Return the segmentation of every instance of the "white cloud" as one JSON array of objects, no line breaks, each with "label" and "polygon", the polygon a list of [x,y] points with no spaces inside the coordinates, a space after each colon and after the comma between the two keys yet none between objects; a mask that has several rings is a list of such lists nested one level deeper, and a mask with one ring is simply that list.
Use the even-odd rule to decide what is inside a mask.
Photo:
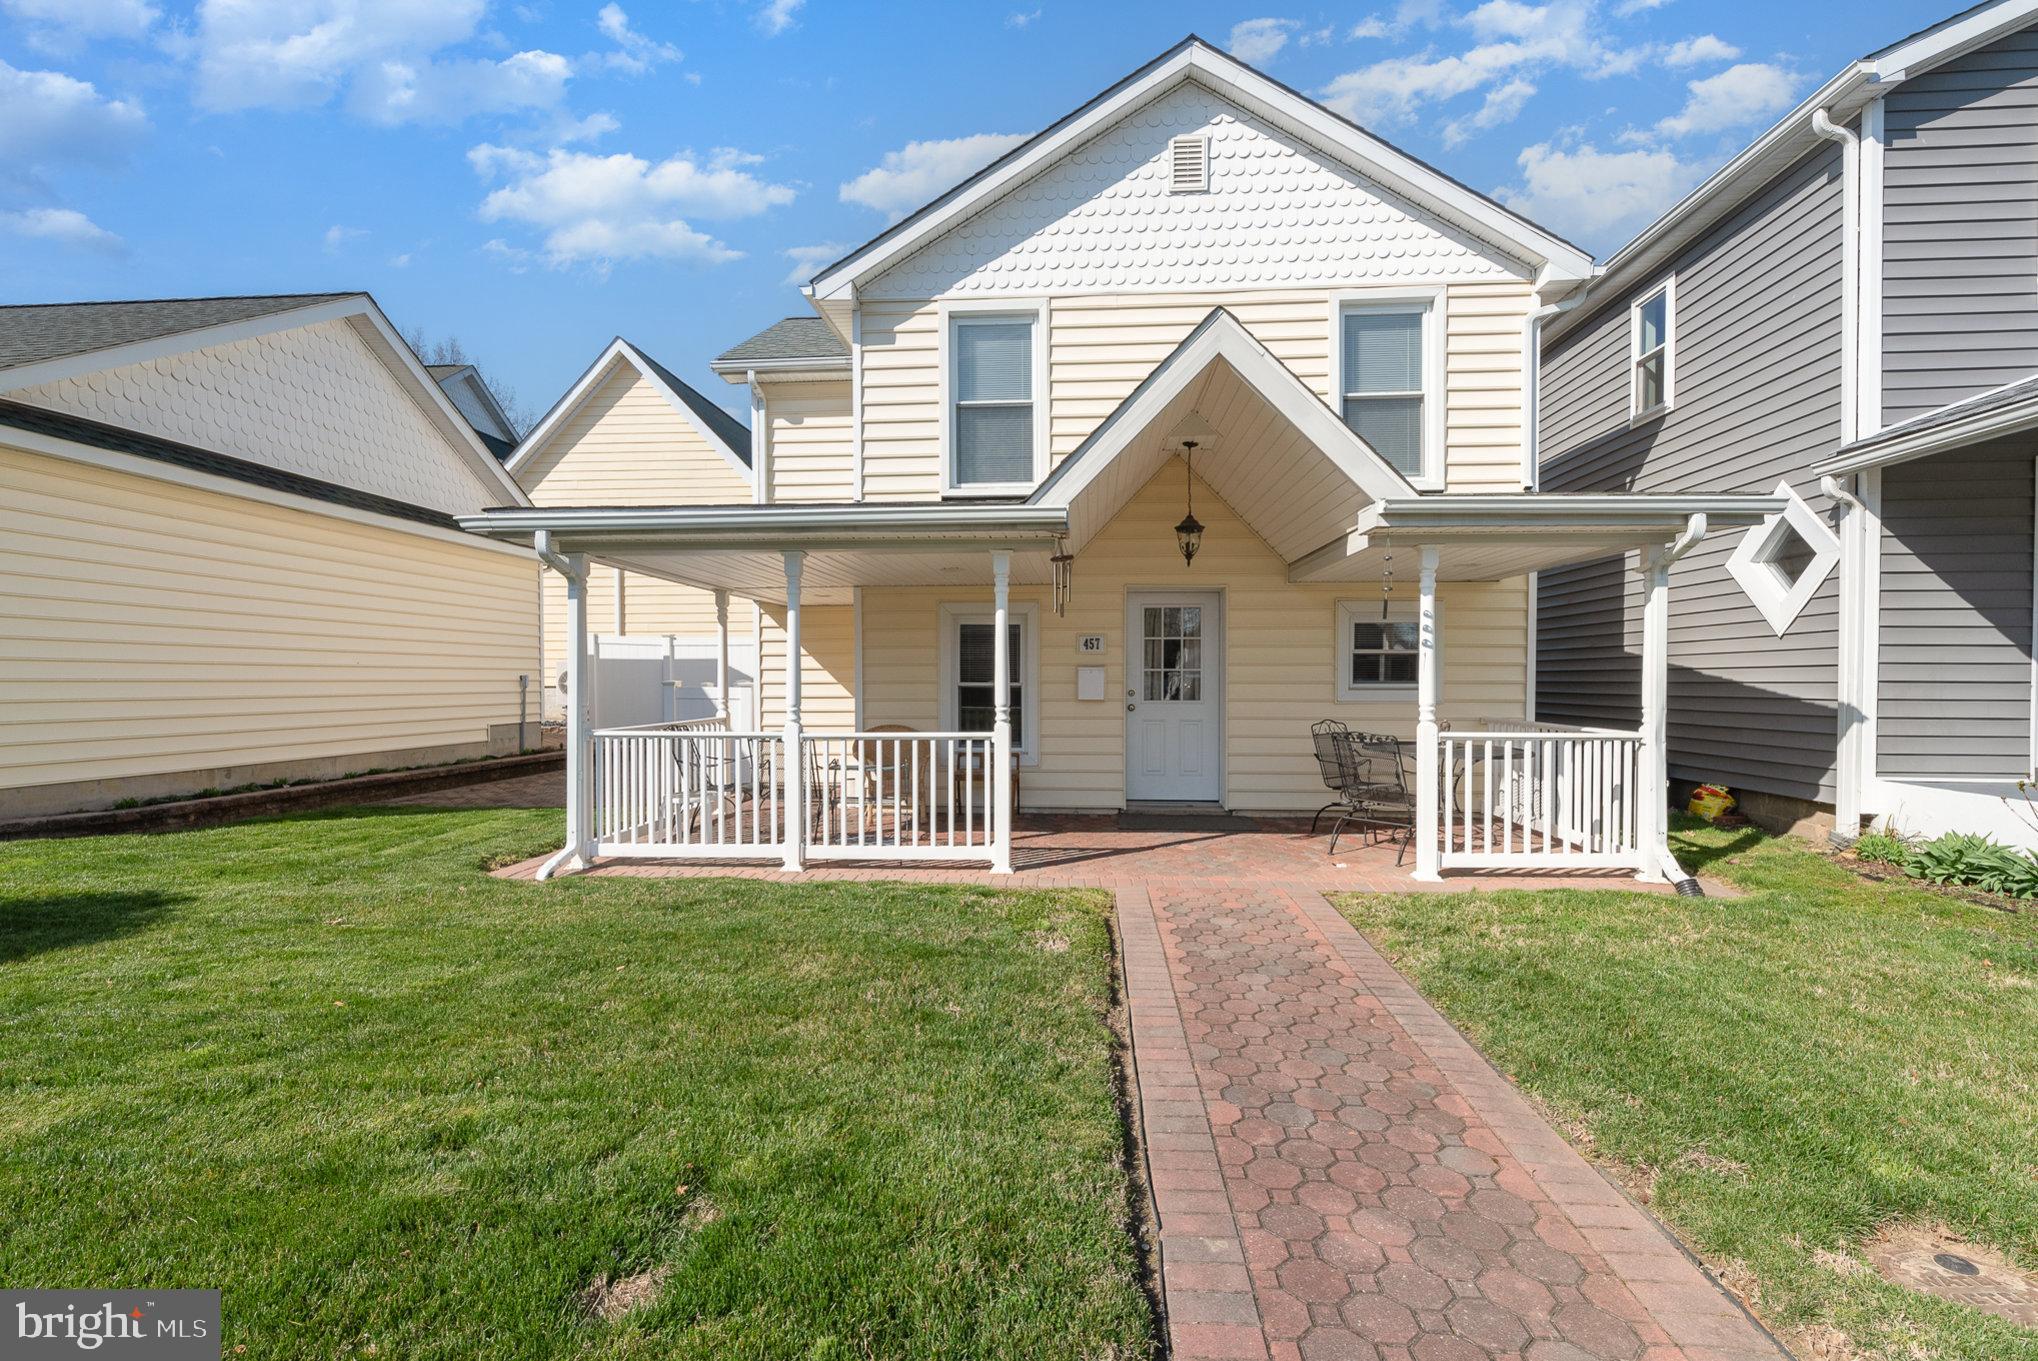
[{"label": "white cloud", "polygon": [[145,37],[160,15],[160,9],[144,0],[0,0],[0,12],[35,27],[44,40],[118,39],[135,40]]},{"label": "white cloud", "polygon": [[904,148],[886,153],[878,165],[839,187],[839,199],[899,217],[931,200],[1025,139],[1023,134],[984,134],[951,139],[909,142]]},{"label": "white cloud", "polygon": [[764,0],[756,15],[757,26],[768,36],[778,36],[795,25],[798,12],[803,8],[805,0]]},{"label": "white cloud", "polygon": [[1728,68],[1713,76],[1689,82],[1687,103],[1680,112],[1655,124],[1657,133],[1674,138],[1723,132],[1757,122],[1788,107],[1792,103],[1797,77],[1781,67],[1760,63],[1743,63]]},{"label": "white cloud", "polygon": [[1680,67],[1718,61],[1731,61],[1741,55],[1741,50],[1710,33],[1677,41],[1664,51],[1663,60],[1666,65]]},{"label": "white cloud", "polygon": [[606,156],[555,148],[543,156],[520,149],[484,144],[469,151],[470,163],[487,178],[508,176],[509,182],[487,194],[478,213],[484,221],[514,221],[543,231],[544,256],[552,265],[651,258],[717,263],[740,258],[743,253],[692,227],[685,218],[729,219],[750,216],[793,201],[793,188],[764,181],[751,172],[759,157],[722,147],[701,161],[688,152],[655,164],[625,152]]},{"label": "white cloud", "polygon": [[[1456,21],[1478,40],[1463,53],[1435,56],[1429,53],[1385,59],[1335,78],[1320,92],[1326,104],[1359,122],[1395,123],[1408,121],[1426,104],[1444,101],[1548,67],[1567,67],[1594,72],[1616,55],[1600,41],[1589,0],[1555,0],[1545,5],[1527,5],[1514,0],[1488,0]],[[1396,21],[1403,24],[1423,21],[1412,17]]]},{"label": "white cloud", "polygon": [[1670,0],[1621,0],[1614,10],[1616,17],[1630,17],[1636,14],[1661,8],[1670,2]]},{"label": "white cloud", "polygon": [[1443,143],[1448,147],[1459,146],[1476,134],[1511,122],[1537,90],[1536,85],[1526,79],[1515,78],[1488,92],[1480,108],[1472,114],[1447,124],[1443,132]]},{"label": "white cloud", "polygon": [[1498,196],[1505,203],[1557,231],[1587,243],[1615,244],[1668,209],[1700,179],[1700,167],[1662,149],[1602,153],[1588,143],[1565,149],[1540,142],[1525,149],[1517,159],[1523,173],[1521,184],[1501,190]]},{"label": "white cloud", "polygon": [[390,258],[388,263],[392,268],[403,269],[409,266],[413,257],[412,252],[404,252]]},{"label": "white cloud", "polygon": [[640,74],[661,63],[682,60],[681,50],[671,43],[654,40],[632,28],[626,12],[616,2],[603,5],[597,16],[597,28],[616,45],[615,50],[594,59],[608,67],[632,74]]},{"label": "white cloud", "polygon": [[1042,9],[1037,8],[1031,11],[1016,11],[1008,15],[1005,22],[1007,27],[1018,29],[1027,28],[1041,17]]},{"label": "white cloud", "polygon": [[453,122],[472,114],[554,106],[562,99],[573,64],[560,54],[539,50],[520,51],[502,59],[435,55],[473,37],[485,8],[484,0],[438,0],[428,5],[405,0],[201,0],[190,47],[196,58],[195,102],[214,112],[259,108],[302,108],[326,104],[344,91],[350,108],[363,119],[388,125],[417,121]]},{"label": "white cloud", "polygon": [[1247,64],[1260,65],[1270,62],[1286,45],[1292,32],[1299,26],[1295,19],[1263,17],[1241,21],[1232,27],[1226,45],[1228,52]]},{"label": "white cloud", "polygon": [[850,247],[840,242],[826,242],[817,244],[788,248],[781,253],[792,262],[792,267],[782,282],[790,287],[806,284],[820,269],[845,255]]},{"label": "white cloud", "polygon": [[369,235],[365,229],[335,223],[327,229],[323,236],[324,249],[329,253],[336,253],[350,242]]},{"label": "white cloud", "polygon": [[15,236],[114,253],[124,249],[124,244],[119,236],[100,227],[82,213],[72,209],[44,207],[17,211],[0,211],[0,231]]},{"label": "white cloud", "polygon": [[1375,15],[1360,21],[1351,28],[1347,36],[1350,41],[1376,39],[1390,36],[1392,28],[1386,21]]}]

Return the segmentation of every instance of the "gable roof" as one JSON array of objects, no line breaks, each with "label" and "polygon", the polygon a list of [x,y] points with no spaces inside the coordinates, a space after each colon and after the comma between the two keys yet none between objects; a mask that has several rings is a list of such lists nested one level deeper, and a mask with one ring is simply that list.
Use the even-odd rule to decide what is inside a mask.
[{"label": "gable roof", "polygon": [[333,320],[346,320],[472,470],[519,504],[527,498],[367,292],[357,292],[0,306],[0,394]]},{"label": "gable roof", "polygon": [[751,435],[746,426],[622,337],[615,337],[521,441],[504,466],[513,474],[521,469],[566,418],[592,394],[616,362],[628,363],[647,379],[746,483],[751,481],[750,455]]},{"label": "gable roof", "polygon": [[804,290],[816,303],[838,298],[1053,163],[1065,152],[1177,84],[1192,79],[1264,117],[1290,135],[1330,155],[1513,258],[1536,267],[1551,280],[1589,278],[1593,265],[1589,253],[1379,138],[1367,130],[1192,34],[1097,96],[814,276]]},{"label": "gable roof", "polygon": [[2038,375],[2033,375],[1929,411],[1842,447],[1837,453],[1815,465],[1813,472],[1822,475],[1843,475],[1918,458],[2038,428]]},{"label": "gable roof", "polygon": [[817,316],[795,316],[782,319],[716,357],[710,366],[718,373],[740,372],[768,366],[797,362],[819,365],[841,365],[850,362],[849,348],[827,321]]},{"label": "gable roof", "polygon": [[226,324],[274,315],[362,294],[311,294],[0,305],[0,371]]},{"label": "gable roof", "polygon": [[1588,288],[1583,304],[1550,320],[1542,335],[1546,346],[1576,328],[1607,303],[1668,267],[1686,247],[1735,211],[1777,175],[1829,141],[1813,126],[1818,113],[1843,126],[1866,106],[1906,80],[2029,25],[2038,15],[2038,0],[1986,0],[1845,66],[1663,215],[1614,253]]},{"label": "gable roof", "polygon": [[470,363],[455,364],[425,364],[426,372],[450,395],[455,384],[463,384],[477,394],[489,413],[503,430],[510,432],[511,438],[498,436],[476,425],[475,432],[498,462],[505,461],[516,448],[515,426],[476,366]]}]

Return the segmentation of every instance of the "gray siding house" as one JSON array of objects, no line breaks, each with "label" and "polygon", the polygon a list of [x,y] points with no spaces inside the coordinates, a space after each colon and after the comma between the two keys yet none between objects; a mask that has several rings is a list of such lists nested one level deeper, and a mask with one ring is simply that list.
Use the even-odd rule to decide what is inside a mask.
[{"label": "gray siding house", "polygon": [[[1537,474],[1541,491],[1787,492],[1790,510],[1740,537],[1709,541],[1675,567],[1670,642],[1670,777],[1729,785],[1754,817],[1771,825],[1822,824],[1848,840],[1868,821],[1926,835],[1958,828],[2038,845],[2018,781],[2032,777],[2038,688],[2032,650],[2038,441],[2038,2],[1977,5],[1849,66],[1611,259],[1577,305],[1547,321],[1541,337]],[[1538,581],[1537,704],[1540,719],[1586,725],[1631,724],[1642,605],[1634,562],[1611,559],[1543,573]]]}]

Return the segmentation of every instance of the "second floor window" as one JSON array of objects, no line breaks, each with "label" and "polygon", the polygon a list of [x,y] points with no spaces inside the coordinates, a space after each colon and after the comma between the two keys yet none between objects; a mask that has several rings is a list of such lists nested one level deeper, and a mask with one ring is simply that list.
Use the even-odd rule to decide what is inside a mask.
[{"label": "second floor window", "polygon": [[1668,409],[1672,405],[1674,376],[1673,356],[1674,290],[1672,283],[1668,282],[1637,300],[1631,309],[1631,419],[1643,419]]},{"label": "second floor window", "polygon": [[1341,317],[1341,411],[1346,424],[1401,473],[1418,478],[1425,473],[1425,331],[1429,309],[1418,304],[1350,308]]},{"label": "second floor window", "polygon": [[1034,353],[1036,320],[1029,316],[994,315],[955,317],[953,325],[953,485],[960,487],[1031,486],[1035,475]]}]

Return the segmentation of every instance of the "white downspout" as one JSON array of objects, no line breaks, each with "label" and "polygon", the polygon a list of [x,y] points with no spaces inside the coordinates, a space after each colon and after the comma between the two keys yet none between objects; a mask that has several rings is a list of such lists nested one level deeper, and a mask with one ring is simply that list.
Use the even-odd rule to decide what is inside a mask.
[{"label": "white downspout", "polygon": [[541,563],[560,574],[567,584],[567,693],[565,700],[567,727],[567,836],[565,846],[541,866],[535,878],[542,881],[552,877],[562,868],[585,868],[593,853],[591,806],[591,673],[588,660],[587,602],[587,563],[584,555],[560,553],[554,549],[550,531],[540,530],[534,534],[534,550]]},{"label": "white downspout", "polygon": [[1865,661],[1863,653],[1864,629],[1868,627],[1865,582],[1867,555],[1863,549],[1863,537],[1869,523],[1864,503],[1836,477],[1822,476],[1819,485],[1823,494],[1842,510],[1837,674],[1838,732],[1834,842],[1846,847],[1858,839],[1862,818],[1864,749],[1867,716],[1863,704]]},{"label": "white downspout", "polygon": [[[1522,353],[1523,397],[1522,483],[1524,491],[1538,492],[1540,485],[1540,334],[1546,320],[1577,307],[1584,299],[1584,288],[1579,286],[1569,299],[1536,307],[1524,316]],[[1526,580],[1526,634],[1523,715],[1532,722],[1536,717],[1538,600],[1539,573],[1530,571]],[[1534,297],[1541,295],[1540,281]]]},{"label": "white downspout", "polygon": [[1840,143],[1843,151],[1842,362],[1841,444],[1851,443],[1858,437],[1858,397],[1860,306],[1858,247],[1860,231],[1859,178],[1860,140],[1852,130],[1834,122],[1825,108],[1813,112],[1810,127],[1820,137]]}]

